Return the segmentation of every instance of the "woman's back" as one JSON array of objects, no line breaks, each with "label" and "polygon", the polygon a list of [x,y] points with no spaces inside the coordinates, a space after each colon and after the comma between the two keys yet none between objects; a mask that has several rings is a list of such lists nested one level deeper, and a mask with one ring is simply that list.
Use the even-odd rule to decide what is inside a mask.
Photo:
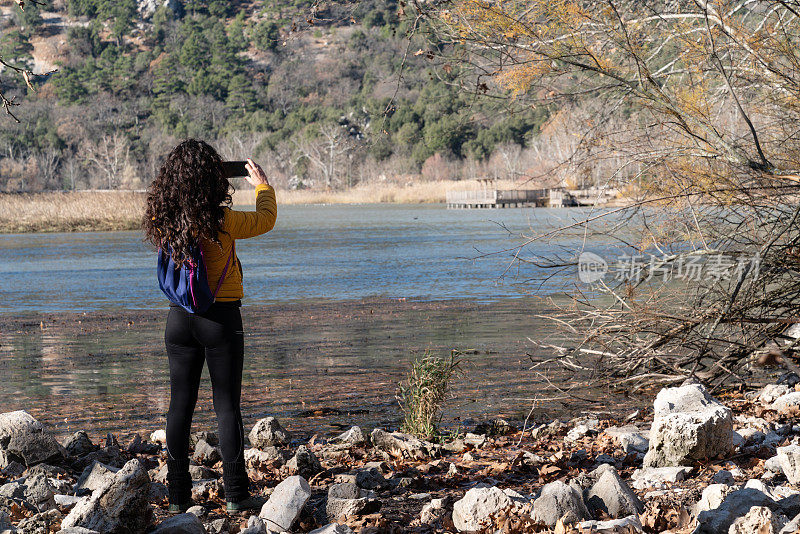
[{"label": "woman's back", "polygon": [[186,140],[173,149],[162,166],[149,191],[144,228],[147,240],[162,250],[169,250],[173,264],[185,266],[185,262],[197,256],[196,245],[200,246],[212,295],[222,279],[215,301],[204,311],[195,311],[173,302],[167,315],[164,336],[170,375],[170,406],[166,421],[167,477],[171,513],[185,512],[191,505],[192,480],[189,471],[189,457],[191,422],[197,400],[203,367],[207,364],[212,385],[214,409],[217,415],[219,444],[222,460],[223,481],[228,511],[259,510],[264,501],[249,494],[249,479],[244,460],[244,434],[241,411],[241,386],[244,357],[244,328],[239,307],[243,296],[241,267],[235,254],[235,240],[254,237],[274,228],[277,212],[275,193],[262,169],[250,159],[247,164],[248,181],[256,187],[256,211],[246,212],[230,209],[230,188],[219,154],[207,143],[196,140]]},{"label": "woman's back", "polygon": [[[210,287],[216,288],[222,273],[231,255],[234,240],[254,237],[270,231],[274,226],[277,215],[276,199],[274,189],[268,185],[257,185],[256,190],[256,211],[242,211],[226,209],[222,229],[218,234],[219,244],[207,239],[201,244]],[[242,270],[238,258],[234,257],[219,290],[216,300],[221,302],[238,300],[243,297]]]}]

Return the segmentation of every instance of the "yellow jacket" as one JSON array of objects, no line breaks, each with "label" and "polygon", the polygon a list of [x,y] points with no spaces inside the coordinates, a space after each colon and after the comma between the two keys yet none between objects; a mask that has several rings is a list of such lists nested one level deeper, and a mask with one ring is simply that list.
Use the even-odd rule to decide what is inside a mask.
[{"label": "yellow jacket", "polygon": [[[274,226],[277,215],[277,207],[274,189],[268,185],[258,185],[256,189],[256,208],[253,212],[232,210],[226,208],[223,229],[218,235],[219,244],[207,240],[201,244],[203,256],[207,271],[209,287],[213,293],[216,288],[229,257],[235,240],[254,237],[270,231]],[[243,298],[242,271],[238,258],[232,258],[226,275],[217,295],[216,301],[234,301]]]}]

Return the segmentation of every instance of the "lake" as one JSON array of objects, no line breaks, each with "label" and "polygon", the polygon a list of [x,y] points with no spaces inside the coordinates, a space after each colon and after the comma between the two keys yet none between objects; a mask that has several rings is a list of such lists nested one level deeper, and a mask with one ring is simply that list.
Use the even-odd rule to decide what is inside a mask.
[{"label": "lake", "polygon": [[[455,383],[444,423],[452,427],[495,416],[524,418],[534,398],[550,397],[543,378],[527,370],[532,363],[550,356],[531,340],[561,339],[556,327],[544,318],[550,305],[542,298],[557,295],[578,281],[574,267],[545,280],[549,272],[530,263],[514,263],[515,247],[527,237],[580,217],[583,211],[570,209],[447,210],[439,205],[334,205],[326,206],[280,206],[277,227],[266,236],[236,242],[245,277],[246,353],[243,411],[248,424],[268,414],[281,417],[291,431],[337,430],[351,424],[396,426],[399,414],[394,394],[413,357],[428,352],[444,356],[456,349],[464,360],[464,373]],[[167,366],[163,346],[163,321],[167,306],[155,279],[155,254],[136,232],[0,235],[0,367],[3,410],[25,408],[63,433],[83,428],[93,433],[147,431],[161,427],[168,402]],[[523,259],[581,244],[578,236],[534,243],[523,251]],[[210,385],[205,371],[195,426],[211,424]],[[538,415],[585,410],[587,405],[565,398],[538,407]],[[607,396],[605,405],[619,401]]]},{"label": "lake", "polygon": [[[531,235],[579,216],[583,211],[572,209],[445,210],[441,205],[385,205],[280,206],[276,228],[265,236],[237,242],[237,252],[243,265],[246,303],[264,304],[320,298],[340,300],[377,296],[434,299],[467,298],[485,300],[551,292],[578,280],[575,275],[555,277],[541,289],[535,279],[545,272],[526,264],[510,266],[515,250],[481,258],[483,254],[501,251],[523,242],[522,233]],[[137,232],[76,233],[0,235],[0,313],[50,312],[74,310],[149,309],[164,307],[165,301],[155,278],[155,254]],[[553,251],[555,244],[540,241],[528,247],[522,257]],[[561,239],[557,246],[578,245]]]}]

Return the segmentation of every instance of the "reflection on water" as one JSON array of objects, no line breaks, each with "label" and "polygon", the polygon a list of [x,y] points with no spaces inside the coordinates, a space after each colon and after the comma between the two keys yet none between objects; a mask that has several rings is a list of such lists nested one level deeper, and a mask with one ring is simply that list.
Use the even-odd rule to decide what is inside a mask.
[{"label": "reflection on water", "polygon": [[[389,301],[381,300],[326,302],[243,308],[246,330],[246,362],[243,391],[243,411],[248,424],[265,415],[281,416],[291,430],[332,432],[351,424],[397,426],[399,415],[394,394],[413,357],[429,350],[442,356],[454,349],[464,352],[464,375],[456,381],[445,421],[450,427],[481,417],[524,417],[530,407],[530,399],[544,391],[544,380],[528,371],[532,360],[540,360],[547,355],[539,353],[524,337],[532,332],[540,339],[554,328],[532,315],[546,309],[541,302],[531,299],[510,299],[494,303]],[[0,372],[4,378],[0,388],[5,410],[24,408],[57,427],[60,433],[84,428],[98,435],[108,432],[150,431],[163,425],[168,402],[167,365],[163,347],[163,312],[140,312],[130,326],[127,319],[72,315],[65,323],[16,325],[16,330],[5,334],[0,349]],[[206,428],[214,422],[206,370],[195,420],[197,428]],[[586,407],[567,405],[547,405],[547,414]],[[326,409],[329,415],[305,417],[300,414]],[[550,378],[563,377],[554,368]]]}]

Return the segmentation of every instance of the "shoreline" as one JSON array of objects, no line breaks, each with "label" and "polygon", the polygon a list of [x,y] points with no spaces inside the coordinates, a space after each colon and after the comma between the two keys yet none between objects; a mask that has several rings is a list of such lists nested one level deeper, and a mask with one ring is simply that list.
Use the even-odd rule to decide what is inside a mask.
[{"label": "shoreline", "polygon": [[391,426],[350,427],[344,432],[285,432],[286,419],[264,419],[246,426],[247,441],[244,456],[253,492],[268,502],[259,510],[240,516],[226,514],[217,437],[211,428],[195,425],[190,452],[193,508],[174,518],[167,513],[166,454],[163,429],[153,424],[143,433],[108,434],[102,440],[78,431],[59,440],[23,411],[0,415],[0,429],[14,436],[4,452],[5,465],[0,472],[0,486],[9,496],[0,501],[0,508],[16,505],[10,518],[0,517],[0,528],[44,525],[48,531],[74,526],[93,529],[95,518],[102,517],[104,529],[142,532],[192,524],[194,529],[178,531],[265,534],[263,523],[289,517],[285,530],[322,533],[383,532],[531,532],[569,534],[719,533],[795,532],[800,522],[800,473],[796,468],[800,446],[792,445],[798,392],[786,385],[770,384],[757,391],[713,397],[701,385],[691,384],[661,390],[657,398],[671,406],[666,412],[650,397],[646,406],[627,416],[607,419],[588,413],[576,418],[541,421],[483,419],[459,434],[432,441],[401,433]]},{"label": "shoreline", "polygon": [[[98,190],[66,192],[57,191],[37,193],[0,193],[0,234],[113,231],[139,230],[146,196],[144,192]],[[340,204],[351,205],[376,204],[444,204],[447,190],[481,190],[481,185],[473,180],[462,181],[420,182],[407,184],[381,183],[360,185],[346,190],[275,190],[279,205],[323,205]],[[253,205],[253,189],[238,189],[233,196],[233,208],[249,207]],[[501,180],[496,183],[497,188],[512,189],[519,187],[512,182]],[[607,204],[610,208],[622,205],[622,200]]]}]

